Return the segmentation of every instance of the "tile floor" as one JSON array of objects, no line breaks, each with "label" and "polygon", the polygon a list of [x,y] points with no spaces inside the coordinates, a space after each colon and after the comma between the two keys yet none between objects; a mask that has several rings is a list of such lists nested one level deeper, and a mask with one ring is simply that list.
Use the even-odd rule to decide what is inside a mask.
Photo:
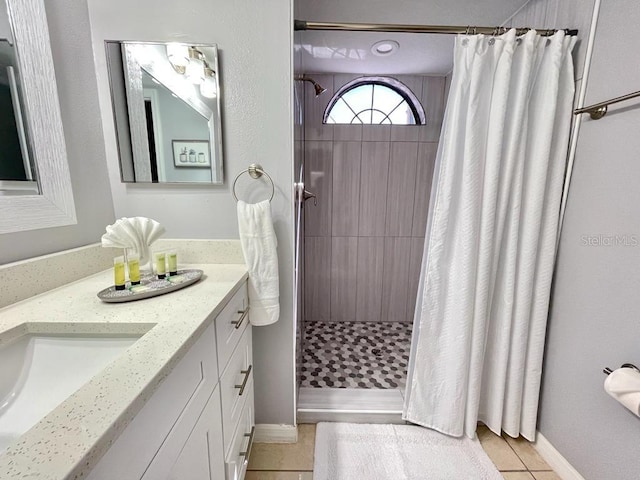
[{"label": "tile floor", "polygon": [[[300,424],[299,429],[299,439],[297,444],[255,444],[252,451],[247,474],[244,480],[312,480],[315,436],[315,424]],[[505,480],[561,480],[527,441],[521,438],[517,439],[505,438],[496,435],[483,426],[478,427],[478,436],[485,451],[502,474]]]},{"label": "tile floor", "polygon": [[401,388],[405,386],[411,339],[412,324],[403,322],[314,322],[305,322],[303,357],[301,369],[301,386],[315,388],[349,388],[390,389]]}]

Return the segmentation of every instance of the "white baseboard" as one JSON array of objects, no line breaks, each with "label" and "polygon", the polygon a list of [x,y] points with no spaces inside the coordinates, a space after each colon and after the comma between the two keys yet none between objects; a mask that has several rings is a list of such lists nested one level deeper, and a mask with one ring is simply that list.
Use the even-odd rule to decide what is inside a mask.
[{"label": "white baseboard", "polygon": [[281,424],[255,424],[254,442],[259,443],[296,443],[298,438],[297,427],[293,425]]},{"label": "white baseboard", "polygon": [[558,476],[563,480],[585,480],[584,478],[540,432],[537,432],[536,441],[533,445],[546,462],[550,465]]}]

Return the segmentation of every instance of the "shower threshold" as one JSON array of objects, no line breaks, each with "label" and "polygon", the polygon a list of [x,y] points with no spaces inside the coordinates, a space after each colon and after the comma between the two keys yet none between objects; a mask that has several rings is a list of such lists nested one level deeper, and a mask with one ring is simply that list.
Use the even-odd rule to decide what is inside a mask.
[{"label": "shower threshold", "polygon": [[402,412],[404,400],[402,389],[369,389],[347,388],[317,388],[301,387],[299,391],[297,418],[299,423],[316,423],[322,421],[364,423],[385,423],[404,424],[402,417]]}]

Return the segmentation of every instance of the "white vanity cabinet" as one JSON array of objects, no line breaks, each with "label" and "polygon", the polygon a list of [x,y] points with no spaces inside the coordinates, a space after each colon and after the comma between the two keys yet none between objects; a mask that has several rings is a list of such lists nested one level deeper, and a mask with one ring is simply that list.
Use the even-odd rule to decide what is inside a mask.
[{"label": "white vanity cabinet", "polygon": [[250,324],[246,281],[179,362],[88,475],[90,480],[243,480],[253,439],[254,417],[252,346],[252,332]]}]

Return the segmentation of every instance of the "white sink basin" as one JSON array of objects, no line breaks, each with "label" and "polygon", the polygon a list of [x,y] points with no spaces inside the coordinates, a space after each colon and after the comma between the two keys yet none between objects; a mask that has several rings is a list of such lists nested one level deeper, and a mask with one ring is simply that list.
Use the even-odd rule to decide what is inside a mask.
[{"label": "white sink basin", "polygon": [[140,337],[113,337],[69,337],[34,335],[26,335],[7,345],[0,348],[0,454],[4,451],[9,444],[28,430],[51,411],[103,369]]}]

